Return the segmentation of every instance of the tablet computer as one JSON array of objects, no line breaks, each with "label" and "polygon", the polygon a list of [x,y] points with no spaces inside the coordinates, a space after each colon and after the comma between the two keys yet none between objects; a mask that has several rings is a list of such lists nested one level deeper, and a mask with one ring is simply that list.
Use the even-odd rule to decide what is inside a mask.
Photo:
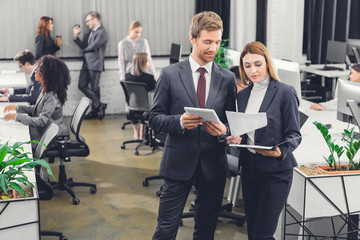
[{"label": "tablet computer", "polygon": [[260,149],[264,149],[268,150],[273,149],[273,146],[268,146],[256,145],[240,144],[229,144],[230,147],[234,147],[247,148]]},{"label": "tablet computer", "polygon": [[215,111],[216,110],[210,109],[202,108],[184,107],[184,109],[188,114],[193,115],[197,115],[202,118],[205,120],[203,121],[213,121],[219,124],[221,123]]}]

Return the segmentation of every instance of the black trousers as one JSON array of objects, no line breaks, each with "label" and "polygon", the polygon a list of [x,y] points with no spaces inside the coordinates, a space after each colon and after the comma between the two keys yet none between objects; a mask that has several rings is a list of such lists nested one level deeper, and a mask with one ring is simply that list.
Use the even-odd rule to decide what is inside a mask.
[{"label": "black trousers", "polygon": [[[100,99],[100,87],[99,83],[100,81],[101,71],[95,71],[88,69],[86,63],[84,63],[81,70],[79,78],[78,87],[86,96],[92,100],[92,109],[96,109],[100,107],[101,104]],[[90,83],[90,87],[89,89],[89,85]]]},{"label": "black trousers", "polygon": [[179,181],[166,178],[163,185],[160,200],[158,218],[158,224],[152,239],[155,240],[175,240],[180,222],[182,217],[183,210],[191,188],[194,182],[197,192],[197,196],[195,200],[195,212],[194,219],[195,223],[193,237],[194,240],[210,240],[214,239],[214,235],[216,228],[216,224],[222,201],[226,179],[212,182],[213,181],[207,181],[203,178],[200,167],[198,167],[193,178],[188,181]]},{"label": "black trousers", "polygon": [[285,204],[291,187],[293,175],[293,171],[292,169],[280,172],[270,173],[266,173],[257,171],[256,161],[253,154],[249,152],[249,157],[244,161],[248,161],[242,169],[242,174],[241,178],[242,182],[244,204],[246,216],[248,236],[248,240],[260,240],[275,239],[273,236],[275,232],[280,214]]}]

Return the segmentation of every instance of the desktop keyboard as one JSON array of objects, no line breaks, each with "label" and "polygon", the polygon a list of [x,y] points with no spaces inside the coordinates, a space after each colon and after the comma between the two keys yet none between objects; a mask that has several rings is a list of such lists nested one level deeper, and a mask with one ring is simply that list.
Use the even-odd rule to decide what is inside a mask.
[{"label": "desktop keyboard", "polygon": [[325,66],[323,67],[319,70],[332,71],[333,70],[344,71],[344,69],[339,67],[329,66]]}]

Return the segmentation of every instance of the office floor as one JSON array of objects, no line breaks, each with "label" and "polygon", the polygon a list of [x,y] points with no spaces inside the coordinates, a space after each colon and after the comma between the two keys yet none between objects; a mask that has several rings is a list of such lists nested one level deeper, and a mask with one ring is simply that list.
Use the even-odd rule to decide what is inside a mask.
[{"label": "office floor", "polygon": [[[157,149],[153,155],[148,145],[141,148],[139,157],[134,155],[135,144],[128,144],[124,150],[120,148],[123,141],[131,139],[133,134],[132,125],[127,125],[124,131],[120,128],[126,120],[124,115],[109,115],[103,121],[95,120],[84,120],[81,133],[85,138],[90,147],[91,154],[85,158],[72,158],[72,162],[66,164],[67,175],[74,178],[74,181],[82,181],[96,183],[98,190],[96,194],[89,194],[89,188],[83,187],[74,187],[75,192],[80,200],[80,205],[73,205],[70,195],[62,191],[56,191],[53,200],[40,202],[41,226],[43,230],[61,231],[71,240],[111,240],[115,239],[128,240],[142,240],[151,239],[153,233],[156,226],[156,222],[159,199],[155,193],[161,185],[161,180],[150,181],[149,187],[142,187],[142,181],[147,176],[156,175],[162,152]],[[247,240],[246,226],[239,227],[227,219],[220,218],[215,235],[215,240]],[[177,240],[192,240],[193,219],[185,219],[183,226],[179,227]],[[58,159],[51,165],[57,177]],[[191,192],[185,210],[189,209],[190,203],[195,197]],[[242,204],[240,200],[239,207],[234,208],[233,212],[243,212]],[[43,240],[57,239],[53,237],[42,237]]]}]

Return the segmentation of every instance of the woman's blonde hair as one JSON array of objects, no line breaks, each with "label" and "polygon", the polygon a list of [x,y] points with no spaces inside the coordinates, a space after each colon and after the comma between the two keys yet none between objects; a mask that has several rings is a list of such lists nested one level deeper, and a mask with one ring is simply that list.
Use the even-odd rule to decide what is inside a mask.
[{"label": "woman's blonde hair", "polygon": [[269,77],[274,79],[275,80],[280,81],[276,73],[272,60],[271,56],[269,52],[265,46],[260,42],[255,41],[245,45],[241,54],[240,59],[240,67],[239,65],[240,70],[241,80],[245,85],[249,85],[248,79],[244,70],[243,59],[245,55],[249,53],[252,54],[257,54],[262,56],[265,58],[267,66],[267,72],[269,75]]},{"label": "woman's blonde hair", "polygon": [[134,28],[142,27],[142,24],[138,21],[132,21],[129,27],[128,34],[129,35],[131,30],[136,29]]},{"label": "woman's blonde hair", "polygon": [[146,68],[147,62],[147,53],[143,52],[139,52],[134,54],[132,64],[132,71],[133,75],[139,76],[143,73],[144,73]]}]

